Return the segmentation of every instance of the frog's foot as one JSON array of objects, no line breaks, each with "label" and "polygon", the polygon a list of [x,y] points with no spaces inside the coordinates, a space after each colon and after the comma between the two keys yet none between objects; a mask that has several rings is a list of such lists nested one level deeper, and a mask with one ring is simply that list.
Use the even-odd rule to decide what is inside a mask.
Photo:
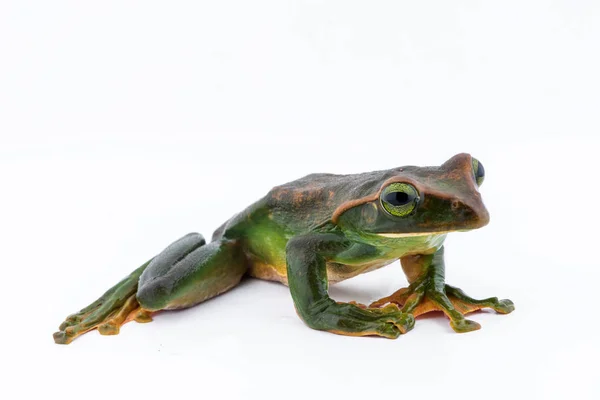
[{"label": "frog's foot", "polygon": [[103,335],[114,335],[118,334],[121,326],[131,320],[135,320],[138,322],[149,322],[152,320],[149,313],[145,310],[141,309],[136,297],[138,273],[134,273],[126,278],[108,291],[100,298],[79,312],[68,316],[64,322],[59,326],[59,331],[54,333],[53,337],[57,344],[67,344],[77,337],[93,329],[98,329],[99,333]]},{"label": "frog's foot", "polygon": [[379,336],[394,339],[403,334],[411,330],[414,326],[414,317],[409,314],[401,312],[399,308],[396,304],[389,304],[381,308],[372,308],[355,302],[345,303],[334,302],[324,310],[313,320],[307,321],[312,328],[324,330],[337,334],[349,336]]},{"label": "frog's foot", "polygon": [[401,312],[412,313],[415,317],[433,311],[443,311],[450,320],[450,324],[454,331],[461,333],[477,330],[481,328],[479,323],[464,318],[464,314],[470,313],[485,308],[491,308],[502,315],[514,311],[514,303],[508,299],[500,300],[495,297],[479,300],[471,298],[458,288],[446,285],[440,290],[433,287],[426,280],[412,284],[407,288],[403,288],[391,295],[372,303],[370,307],[382,307],[388,304],[395,304],[401,306]]},{"label": "frog's foot", "polygon": [[93,329],[98,329],[98,332],[103,335],[114,335],[118,334],[122,325],[132,320],[142,323],[153,321],[149,312],[140,308],[134,293],[123,302],[115,302],[99,303],[92,307],[88,310],[84,309],[78,313],[68,316],[64,322],[59,326],[59,331],[54,333],[53,337],[57,344],[67,344],[77,337]]}]

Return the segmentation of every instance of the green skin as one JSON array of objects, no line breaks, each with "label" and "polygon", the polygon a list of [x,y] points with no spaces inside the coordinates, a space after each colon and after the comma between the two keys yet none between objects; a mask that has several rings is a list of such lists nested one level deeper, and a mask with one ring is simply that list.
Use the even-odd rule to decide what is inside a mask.
[{"label": "green skin", "polygon": [[[56,343],[68,344],[76,337],[96,327],[101,334],[117,334],[122,324],[132,319],[148,323],[152,312],[190,307],[232,288],[246,275],[278,281],[288,285],[298,314],[309,327],[344,335],[362,336],[373,335],[395,338],[413,328],[415,316],[431,310],[441,310],[449,317],[452,328],[459,333],[479,329],[479,324],[464,318],[463,313],[489,307],[501,313],[508,313],[515,309],[511,301],[492,298],[481,300],[473,299],[460,290],[445,284],[444,277],[443,242],[448,232],[480,228],[488,223],[489,217],[478,190],[483,178],[483,166],[468,154],[459,154],[438,167],[406,167],[353,175],[314,174],[272,189],[266,196],[226,222],[213,235],[212,242],[206,244],[201,235],[195,233],[186,235],[144,264],[86,308],[68,317],[54,335]],[[354,303],[338,303],[328,296],[328,285],[386,265],[399,259],[411,286],[368,307]]]}]

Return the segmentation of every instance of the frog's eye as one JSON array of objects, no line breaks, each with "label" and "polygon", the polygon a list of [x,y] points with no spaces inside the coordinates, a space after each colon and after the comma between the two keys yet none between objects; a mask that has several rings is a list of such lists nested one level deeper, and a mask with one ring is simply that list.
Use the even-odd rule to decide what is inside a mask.
[{"label": "frog's eye", "polygon": [[403,217],[408,215],[414,211],[419,200],[419,194],[415,187],[406,183],[392,183],[383,190],[380,197],[381,204],[386,211],[394,216]]},{"label": "frog's eye", "polygon": [[476,158],[472,158],[472,164],[474,176],[477,184],[479,187],[483,183],[485,176],[485,171],[483,166]]}]

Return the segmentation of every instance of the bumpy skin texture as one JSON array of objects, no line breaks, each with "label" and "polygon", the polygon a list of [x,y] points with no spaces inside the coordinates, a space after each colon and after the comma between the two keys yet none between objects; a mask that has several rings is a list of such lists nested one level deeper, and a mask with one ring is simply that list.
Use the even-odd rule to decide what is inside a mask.
[{"label": "bumpy skin texture", "polygon": [[[467,154],[459,154],[438,167],[406,167],[353,175],[314,174],[274,188],[263,198],[232,218],[215,231],[209,245],[199,234],[190,234],[177,241],[107,292],[98,300],[66,320],[55,335],[56,343],[68,343],[84,332],[96,328],[103,334],[116,334],[121,325],[132,319],[142,322],[151,321],[150,314],[159,310],[189,307],[221,293],[236,285],[244,275],[281,282],[288,285],[298,314],[309,327],[339,334],[359,336],[375,335],[394,338],[413,328],[414,316],[438,309],[448,316],[455,331],[464,332],[480,328],[477,323],[465,319],[462,314],[486,307],[505,314],[515,309],[511,301],[494,298],[479,300],[470,298],[459,289],[446,285],[444,278],[443,243],[448,232],[476,229],[487,224],[489,217],[478,190],[484,176],[483,165]],[[400,259],[411,286],[373,303],[370,307],[335,302],[327,294],[328,285],[378,268]]]}]

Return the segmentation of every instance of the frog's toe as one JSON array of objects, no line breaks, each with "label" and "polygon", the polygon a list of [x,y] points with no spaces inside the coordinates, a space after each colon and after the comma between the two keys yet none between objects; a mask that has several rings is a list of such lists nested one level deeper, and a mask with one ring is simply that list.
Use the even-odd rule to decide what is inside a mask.
[{"label": "frog's toe", "polygon": [[68,321],[65,321],[61,323],[58,329],[60,330],[58,331],[63,331],[68,327],[74,324]]},{"label": "frog's toe", "polygon": [[53,336],[55,343],[60,344],[69,344],[73,339],[73,337],[68,335],[66,331],[62,331],[54,332]]},{"label": "frog's toe", "polygon": [[498,301],[498,303],[493,309],[497,312],[502,314],[506,314],[510,313],[515,310],[515,308],[514,304],[511,300],[507,299],[503,299]]},{"label": "frog's toe", "polygon": [[391,339],[395,339],[399,337],[402,333],[398,327],[393,323],[383,323],[377,330],[377,335],[380,336]]},{"label": "frog's toe", "polygon": [[486,308],[490,308],[501,314],[508,314],[515,310],[514,303],[508,299],[504,299],[500,300],[496,297],[492,297],[485,299],[476,299],[469,296],[466,293],[460,289],[446,284],[445,290],[448,295],[458,310],[459,310],[464,314]]},{"label": "frog's toe", "polygon": [[466,319],[459,319],[457,320],[450,320],[450,324],[453,330],[458,333],[464,333],[473,331],[481,329],[481,325],[474,321]]},{"label": "frog's toe", "polygon": [[134,315],[133,313],[133,318],[136,322],[141,323],[147,323],[152,321],[151,312],[145,310],[140,308]]},{"label": "frog's toe", "polygon": [[98,309],[93,309],[86,312],[81,312],[77,314],[73,314],[69,316],[61,323],[59,327],[59,331],[53,334],[54,339],[57,344],[67,344],[71,342],[74,338],[87,331],[87,328],[84,332],[78,333],[83,330],[81,328],[90,317]]},{"label": "frog's toe", "polygon": [[104,323],[98,326],[98,332],[102,335],[117,335],[120,331],[120,325],[111,321],[111,322]]},{"label": "frog's toe", "polygon": [[396,304],[391,303],[382,308],[373,309],[377,312],[382,314],[381,320],[382,320],[387,324],[392,324],[399,330],[400,334],[404,334],[413,329],[415,323],[415,319],[413,315],[408,313],[402,312]]},{"label": "frog's toe", "polygon": [[82,318],[82,313],[77,313],[79,314],[74,314],[70,315],[63,321],[59,327],[59,331],[64,331],[67,327],[75,325],[81,322]]},{"label": "frog's toe", "polygon": [[413,315],[412,314],[404,313],[402,312],[400,316],[394,321],[394,325],[399,329],[402,334],[406,333],[414,328],[415,323],[415,319]]},{"label": "frog's toe", "polygon": [[77,314],[73,314],[68,316],[65,320],[66,323],[70,323],[74,324],[80,322],[81,320],[81,314],[79,313]]}]

